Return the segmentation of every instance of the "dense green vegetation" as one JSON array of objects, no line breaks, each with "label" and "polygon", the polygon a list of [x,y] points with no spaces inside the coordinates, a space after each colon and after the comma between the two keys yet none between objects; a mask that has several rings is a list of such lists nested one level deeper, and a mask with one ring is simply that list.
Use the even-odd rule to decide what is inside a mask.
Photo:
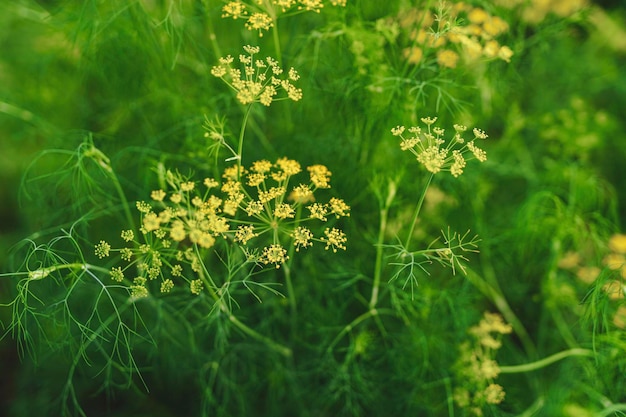
[{"label": "dense green vegetation", "polygon": [[618,4],[567,1],[178,0],[22,1],[0,3],[0,308],[2,371],[0,414],[11,416],[55,415],[114,416],[609,416],[626,415],[626,177],[623,165],[626,158],[626,10]]}]

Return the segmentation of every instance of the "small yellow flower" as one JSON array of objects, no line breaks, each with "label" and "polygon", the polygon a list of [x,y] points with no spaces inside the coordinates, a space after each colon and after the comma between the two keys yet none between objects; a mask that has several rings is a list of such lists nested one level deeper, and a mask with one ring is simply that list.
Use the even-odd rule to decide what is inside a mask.
[{"label": "small yellow flower", "polygon": [[621,268],[626,262],[626,258],[623,254],[617,253],[611,253],[604,257],[603,262],[607,267],[613,270],[617,270]]},{"label": "small yellow flower", "polygon": [[218,186],[219,186],[219,184],[215,179],[211,178],[205,178],[204,181],[204,185],[208,188],[214,188]]},{"label": "small yellow flower", "polygon": [[439,66],[449,68],[456,68],[459,59],[459,55],[455,52],[451,50],[444,49],[437,51],[437,62]]},{"label": "small yellow flower", "polygon": [[144,214],[150,212],[152,209],[152,207],[147,203],[143,201],[137,201],[136,204],[136,208],[137,208],[139,212],[144,213]]},{"label": "small yellow flower", "polygon": [[325,204],[315,203],[314,203],[308,206],[307,207],[311,213],[310,218],[315,219],[317,219],[325,222],[327,220],[326,216],[328,212],[327,208]]},{"label": "small yellow flower", "polygon": [[320,239],[327,244],[325,248],[327,251],[330,247],[336,254],[337,249],[341,249],[346,250],[346,246],[344,244],[347,240],[345,233],[338,229],[334,228],[330,229],[326,228],[324,232],[325,236]]},{"label": "small yellow flower", "polygon": [[611,251],[622,254],[626,254],[626,234],[615,234],[609,239],[608,246]]},{"label": "small yellow flower", "polygon": [[297,253],[301,247],[305,248],[312,245],[311,239],[313,238],[313,234],[310,230],[305,227],[299,226],[292,232],[292,236],[294,240],[294,245],[296,248]]},{"label": "small yellow flower", "polygon": [[223,6],[222,10],[223,12],[222,17],[231,17],[236,20],[237,19],[243,17],[247,15],[246,6],[240,1],[232,1]]},{"label": "small yellow flower", "polygon": [[324,5],[323,6],[322,0],[299,0],[299,3],[302,5],[298,8],[302,9],[303,8],[308,11],[313,11],[319,13],[321,9]]},{"label": "small yellow flower", "polygon": [[128,248],[122,248],[120,252],[121,259],[129,262],[131,261],[133,254],[132,250]]},{"label": "small yellow flower", "polygon": [[202,280],[199,279],[195,279],[190,282],[190,290],[192,294],[197,295],[201,294],[202,291],[204,286]]},{"label": "small yellow flower", "polygon": [[127,230],[123,230],[121,233],[121,237],[124,241],[129,242],[133,240],[134,238],[134,234],[133,230],[129,230],[131,229]]},{"label": "small yellow flower", "polygon": [[160,292],[163,293],[168,293],[173,289],[174,285],[173,281],[170,279],[166,279],[162,281],[160,288]]},{"label": "small yellow flower", "polygon": [[488,404],[498,404],[503,401],[505,397],[505,393],[503,387],[497,384],[492,383],[486,388],[484,392],[485,400]]},{"label": "small yellow flower", "polygon": [[391,129],[392,136],[401,136],[405,130],[405,126],[397,126]]},{"label": "small yellow flower", "polygon": [[288,259],[287,252],[280,244],[273,244],[268,247],[265,247],[262,254],[261,261],[265,264],[273,263],[277,269]]},{"label": "small yellow flower", "polygon": [[474,156],[478,161],[482,162],[486,161],[487,157],[485,151],[475,146],[475,145],[473,141],[467,143],[467,148],[472,152]]},{"label": "small yellow flower", "polygon": [[297,161],[286,158],[279,158],[276,163],[277,166],[284,171],[286,175],[291,176],[298,174],[301,170],[301,166]]},{"label": "small yellow flower", "polygon": [[497,56],[501,59],[508,63],[510,62],[510,60],[514,53],[513,52],[508,46],[503,46],[498,50]]},{"label": "small yellow flower", "polygon": [[182,274],[182,266],[178,264],[175,264],[171,269],[171,275],[175,277],[181,276]]},{"label": "small yellow flower", "polygon": [[112,279],[117,282],[122,282],[124,279],[124,274],[121,268],[122,267],[113,267],[111,270],[110,274]]},{"label": "small yellow flower", "polygon": [[185,239],[186,235],[185,229],[181,222],[175,226],[171,228],[170,232],[170,236],[172,240],[179,242]]},{"label": "small yellow flower", "polygon": [[285,203],[280,203],[275,207],[274,212],[274,216],[277,218],[281,219],[294,218],[295,214],[295,210],[289,204]]},{"label": "small yellow flower", "polygon": [[266,173],[270,171],[272,167],[272,163],[266,160],[260,160],[254,162],[251,167],[250,170],[261,174]]},{"label": "small yellow flower", "polygon": [[313,193],[309,186],[304,184],[300,184],[293,189],[289,197],[290,200],[300,204],[303,204],[314,201]]},{"label": "small yellow flower", "polygon": [[262,212],[264,208],[263,203],[260,201],[252,200],[254,201],[250,201],[245,209],[245,211],[249,217],[255,216]]},{"label": "small yellow flower", "polygon": [[109,256],[109,255],[111,248],[110,244],[103,240],[101,240],[95,247],[95,251],[94,251],[96,256],[101,259]]},{"label": "small yellow flower", "polygon": [[144,228],[147,232],[153,231],[159,229],[160,225],[160,221],[158,216],[153,212],[150,212],[144,216],[142,223]]},{"label": "small yellow flower", "polygon": [[472,23],[476,24],[480,24],[486,21],[490,18],[490,16],[484,9],[478,8],[473,8],[467,15],[468,20]]},{"label": "small yellow flower", "polygon": [[191,181],[187,181],[180,184],[181,190],[187,192],[192,191],[195,187],[195,183]]},{"label": "small yellow flower", "polygon": [[244,26],[249,30],[258,30],[259,37],[263,37],[263,31],[266,31],[275,25],[274,24],[272,18],[268,14],[260,12],[255,12],[250,16]]},{"label": "small yellow flower", "polygon": [[318,188],[330,188],[329,184],[331,173],[326,166],[322,165],[314,165],[307,168],[310,174],[311,182]]},{"label": "small yellow flower", "polygon": [[258,235],[254,232],[254,225],[240,225],[237,229],[234,240],[241,243],[246,244],[251,239]]},{"label": "small yellow flower", "polygon": [[403,49],[403,55],[407,61],[411,64],[416,65],[422,60],[423,56],[423,52],[422,48],[416,46],[412,46],[407,48]]},{"label": "small yellow flower", "polygon": [[337,219],[343,216],[348,217],[351,215],[348,212],[351,208],[341,199],[334,197],[330,199],[329,204],[331,212],[336,215]]}]

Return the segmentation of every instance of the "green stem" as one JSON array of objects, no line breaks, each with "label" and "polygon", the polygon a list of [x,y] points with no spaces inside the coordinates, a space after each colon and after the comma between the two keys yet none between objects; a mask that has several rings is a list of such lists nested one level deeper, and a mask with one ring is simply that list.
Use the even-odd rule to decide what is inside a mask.
[{"label": "green stem", "polygon": [[409,247],[415,228],[427,191],[432,181],[434,174],[431,173],[427,180],[419,200],[416,206],[413,218],[407,237],[405,244],[405,248],[408,252]]},{"label": "green stem", "polygon": [[[207,20],[206,18],[207,23],[206,27],[207,27],[209,35],[209,39],[213,48],[216,57],[221,57],[222,55],[221,50],[217,41],[217,38],[211,17],[212,17],[212,13],[207,13]],[[206,8],[210,10],[209,6],[208,1],[206,1]]]},{"label": "green stem", "polygon": [[252,338],[264,343],[273,349],[281,354],[286,357],[292,357],[292,350],[284,346],[275,342],[271,339],[255,331],[237,319],[233,314],[227,313],[230,321],[243,332]]},{"label": "green stem", "polygon": [[466,276],[471,283],[490,300],[491,300],[502,314],[507,322],[510,323],[513,329],[520,339],[527,353],[533,356],[536,354],[536,349],[533,342],[521,321],[517,317],[500,291],[491,285],[477,273],[466,265]]},{"label": "green stem", "polygon": [[240,173],[242,164],[242,159],[243,147],[245,132],[246,127],[251,110],[253,104],[250,104],[245,111],[240,132],[237,153],[237,179],[239,180]]},{"label": "green stem", "polygon": [[584,356],[589,357],[594,356],[593,351],[586,349],[578,348],[574,348],[554,354],[541,360],[521,365],[511,366],[500,366],[500,372],[504,374],[521,373],[533,371],[540,369],[565,358],[572,356]]},{"label": "green stem", "polygon": [[611,415],[615,415],[619,412],[626,412],[626,403],[620,403],[616,404],[613,404],[595,415],[595,417],[606,417]]},{"label": "green stem", "polygon": [[376,254],[375,263],[374,278],[369,305],[370,310],[374,309],[378,301],[379,292],[383,266],[383,242],[387,227],[389,209],[394,199],[397,190],[395,181],[389,181],[387,195],[383,203],[382,196],[377,197],[381,205],[380,214],[380,219],[379,230],[376,245]]},{"label": "green stem", "polygon": [[275,50],[276,58],[281,65],[282,65],[282,53],[281,49],[279,33],[278,26],[278,19],[274,17],[274,26],[272,30],[274,46]]},{"label": "green stem", "polygon": [[102,269],[94,266],[93,268],[88,264],[80,263],[73,263],[69,264],[54,265],[49,267],[36,269],[28,273],[30,280],[40,280],[45,278],[51,273],[59,270],[66,269],[81,269],[85,270],[89,268],[91,269]]},{"label": "green stem", "polygon": [[369,305],[370,309],[374,309],[378,301],[379,291],[382,272],[383,250],[384,249],[383,242],[388,219],[388,207],[383,207],[380,212],[380,223],[378,236],[376,246],[376,254],[375,263],[374,280]]},{"label": "green stem", "polygon": [[215,301],[220,311],[226,315],[231,322],[245,334],[267,345],[274,350],[286,357],[290,357],[292,353],[291,349],[275,342],[271,339],[257,332],[242,322],[234,316],[223,299],[213,288],[215,285],[206,268],[202,268],[204,273],[200,274],[201,278],[205,284],[205,286],[210,295]]},{"label": "green stem", "polygon": [[326,350],[327,353],[330,353],[335,345],[350,331],[361,323],[368,319],[377,317],[382,314],[395,315],[394,311],[390,309],[377,309],[373,308],[375,309],[371,309],[357,317],[344,327],[339,333],[333,340]]},{"label": "green stem", "polygon": [[[295,324],[295,320],[297,312],[297,304],[294,290],[291,278],[291,270],[290,266],[286,263],[282,265],[283,273],[284,273],[287,290],[287,296],[290,307],[291,313],[291,319]],[[291,253],[289,253],[290,258],[291,260]]]}]

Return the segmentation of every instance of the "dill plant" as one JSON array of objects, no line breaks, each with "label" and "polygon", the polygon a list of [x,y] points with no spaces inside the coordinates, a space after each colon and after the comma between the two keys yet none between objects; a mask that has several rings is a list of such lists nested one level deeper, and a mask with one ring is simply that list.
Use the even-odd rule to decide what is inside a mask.
[{"label": "dill plant", "polygon": [[[471,415],[620,413],[623,407],[623,235],[616,230],[615,190],[590,168],[601,151],[602,136],[614,126],[609,117],[589,118],[593,105],[573,99],[555,117],[529,108],[524,88],[510,98],[495,86],[538,78],[522,64],[534,44],[548,41],[554,16],[542,9],[534,19],[525,5],[456,2],[212,1],[194,2],[96,2],[60,7],[57,14],[19,4],[20,15],[67,19],[63,39],[71,38],[83,70],[94,109],[88,133],[34,159],[21,184],[31,202],[51,198],[59,217],[44,219],[61,226],[40,230],[17,246],[3,280],[14,289],[5,336],[13,335],[24,361],[38,360],[40,378],[63,415],[92,415],[104,401],[110,413],[174,415]],[[508,116],[492,119],[505,99]]]}]

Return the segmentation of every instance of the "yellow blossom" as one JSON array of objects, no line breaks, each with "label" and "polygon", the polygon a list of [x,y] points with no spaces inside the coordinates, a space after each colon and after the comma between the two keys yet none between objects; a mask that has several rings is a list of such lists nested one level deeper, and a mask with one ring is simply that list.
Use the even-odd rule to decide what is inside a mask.
[{"label": "yellow blossom", "polygon": [[261,261],[265,264],[273,263],[277,269],[288,259],[287,252],[280,244],[273,244],[268,247],[265,247],[262,254]]},{"label": "yellow blossom", "polygon": [[94,251],[96,256],[101,259],[109,256],[110,251],[111,249],[111,245],[102,239],[95,247],[95,251]]},{"label": "yellow blossom", "polygon": [[459,59],[459,55],[455,52],[451,50],[444,49],[437,51],[437,62],[441,67],[452,68],[456,68]]},{"label": "yellow blossom", "polygon": [[202,291],[204,286],[202,281],[199,279],[195,279],[190,282],[190,290],[192,294],[197,295],[201,294]]},{"label": "yellow blossom", "polygon": [[332,247],[333,252],[337,252],[337,249],[341,249],[346,250],[346,246],[344,244],[347,240],[345,233],[338,229],[334,228],[330,229],[326,228],[324,232],[325,236],[320,239],[327,244],[325,248],[327,250]]},{"label": "yellow blossom", "polygon": [[313,234],[310,230],[305,227],[299,226],[292,232],[292,236],[294,240],[294,246],[296,247],[296,251],[299,251],[300,247],[305,248],[312,245],[311,239],[313,238]]},{"label": "yellow blossom", "polygon": [[332,174],[327,168],[326,166],[322,165],[314,165],[307,168],[310,174],[311,182],[318,188],[330,188],[329,181]]},{"label": "yellow blossom", "polygon": [[626,254],[626,234],[615,234],[609,239],[608,246],[611,251],[622,254]]},{"label": "yellow blossom", "polygon": [[263,31],[266,31],[275,25],[274,24],[272,18],[268,14],[261,12],[255,12],[250,16],[244,26],[249,30],[258,30],[259,37],[263,37]]},{"label": "yellow blossom", "polygon": [[223,6],[222,10],[223,12],[222,17],[232,17],[233,19],[237,19],[247,15],[246,6],[240,1],[232,1]]}]

